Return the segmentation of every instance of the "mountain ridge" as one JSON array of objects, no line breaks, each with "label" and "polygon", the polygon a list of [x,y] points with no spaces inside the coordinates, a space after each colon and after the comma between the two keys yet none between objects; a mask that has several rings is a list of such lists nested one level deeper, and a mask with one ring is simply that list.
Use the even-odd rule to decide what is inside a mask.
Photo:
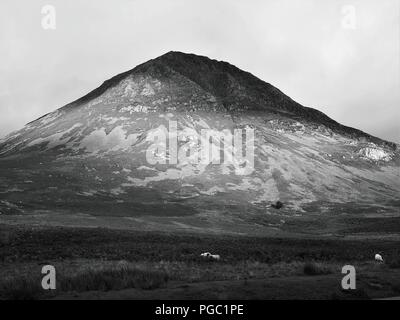
[{"label": "mountain ridge", "polygon": [[[397,144],[369,134],[363,131],[353,127],[343,125],[336,121],[317,109],[301,105],[278,89],[269,83],[262,80],[250,73],[242,70],[227,62],[211,59],[207,57],[175,51],[170,51],[158,57],[138,65],[127,71],[123,72],[104,81],[100,86],[81,97],[71,102],[60,108],[62,110],[67,110],[72,109],[88,102],[104,94],[106,91],[131,75],[137,73],[145,73],[149,71],[149,68],[162,66],[170,68],[199,85],[206,91],[220,99],[228,112],[253,111],[266,111],[279,113],[284,116],[292,117],[296,120],[304,120],[324,125],[330,129],[343,134],[353,137],[365,138],[376,144],[388,146],[394,151],[398,148]],[[231,100],[237,100],[237,95],[230,97],[228,93],[221,97],[221,93],[214,90],[210,90],[210,86],[206,86],[206,81],[195,76],[200,73],[195,71],[189,72],[186,70],[193,70],[198,65],[204,65],[215,70],[220,74],[225,72],[229,74],[234,73],[252,80],[245,89],[251,90],[255,87],[254,95],[266,93],[266,95],[274,95],[273,101],[267,106],[262,102],[268,102],[268,98],[264,98],[264,101],[250,102],[254,104],[249,109],[239,110],[243,107],[235,104],[236,108],[231,107]],[[49,113],[28,123],[29,124],[42,118],[49,114]],[[247,96],[243,104],[250,103]],[[211,87],[215,84],[215,80],[211,82]],[[223,83],[227,79],[221,79]],[[206,70],[202,73],[209,73]]]}]

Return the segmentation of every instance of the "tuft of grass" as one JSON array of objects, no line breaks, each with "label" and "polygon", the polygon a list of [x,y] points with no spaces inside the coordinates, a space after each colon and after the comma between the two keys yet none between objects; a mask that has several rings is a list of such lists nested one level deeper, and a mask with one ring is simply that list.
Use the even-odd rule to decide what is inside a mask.
[{"label": "tuft of grass", "polygon": [[76,291],[80,292],[89,291],[101,291],[120,290],[130,288],[134,288],[150,290],[162,287],[168,282],[168,276],[166,272],[158,270],[144,270],[130,267],[126,262],[113,267],[104,269],[99,269],[89,268],[73,276],[60,279],[60,286],[62,291]]},{"label": "tuft of grass", "polygon": [[329,274],[333,273],[333,270],[327,265],[322,263],[310,262],[306,262],[304,265],[303,270],[304,274],[309,275],[320,275]]},{"label": "tuft of grass", "polygon": [[0,291],[2,299],[7,300],[35,300],[40,299],[43,294],[43,289],[41,288],[41,284],[40,279],[35,279],[27,277],[20,278],[13,278],[7,279],[0,284]]},{"label": "tuft of grass", "polygon": [[69,273],[65,275],[61,273],[57,275],[57,286],[56,290],[47,291],[42,289],[41,280],[37,273],[30,273],[23,276],[14,276],[0,280],[0,300],[35,300],[50,297],[62,292],[104,291],[119,290],[131,288],[150,290],[162,287],[167,284],[169,278],[167,273],[163,270],[150,270],[134,267],[125,261],[121,261],[113,265],[104,265],[95,267],[91,266],[81,270],[74,274]]}]

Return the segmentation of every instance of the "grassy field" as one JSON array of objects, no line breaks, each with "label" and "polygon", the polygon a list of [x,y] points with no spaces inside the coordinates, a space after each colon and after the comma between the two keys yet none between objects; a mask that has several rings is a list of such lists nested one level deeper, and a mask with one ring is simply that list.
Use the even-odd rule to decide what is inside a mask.
[{"label": "grassy field", "polygon": [[[221,236],[113,230],[101,228],[84,228],[11,226],[2,224],[0,228],[0,296],[4,299],[34,299],[60,297],[74,298],[81,297],[92,298],[94,293],[97,298],[108,297],[118,297],[123,291],[130,298],[148,298],[155,297],[172,299],[178,297],[195,298],[200,294],[203,298],[214,297],[214,287],[222,286],[220,295],[223,299],[235,286],[236,298],[363,298],[396,295],[400,286],[400,246],[398,241],[372,240],[357,240],[273,238],[238,236]],[[347,263],[355,266],[363,285],[353,293],[347,294],[340,291],[341,267]],[[41,265],[53,264],[57,271],[57,290],[50,293],[41,289]],[[199,254],[206,251],[221,254],[221,261],[203,260]],[[293,283],[300,285],[304,282],[309,284],[297,297],[290,294]],[[382,253],[385,258],[385,264],[376,264],[372,259],[376,252]],[[270,290],[261,289],[260,283],[266,283]],[[183,296],[180,288],[187,285]],[[199,293],[191,296],[190,291]]]},{"label": "grassy field", "polygon": [[245,236],[222,236],[175,233],[147,232],[98,228],[35,227],[13,226],[2,225],[0,230],[2,241],[0,262],[18,262],[41,261],[51,259],[74,259],[78,258],[111,260],[146,261],[172,261],[205,263],[198,254],[205,251],[216,252],[222,256],[221,262],[228,263],[234,263],[251,260],[270,264],[279,262],[306,261],[310,260],[346,262],[351,261],[370,261],[376,252],[383,252],[387,261],[396,260],[400,255],[400,247],[398,241],[372,240],[355,241],[335,239],[249,237]]}]

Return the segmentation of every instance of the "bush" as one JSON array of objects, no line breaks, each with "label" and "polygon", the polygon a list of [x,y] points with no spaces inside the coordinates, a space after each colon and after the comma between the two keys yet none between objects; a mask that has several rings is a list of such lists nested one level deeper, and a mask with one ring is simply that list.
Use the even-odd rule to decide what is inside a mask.
[{"label": "bush", "polygon": [[270,205],[274,208],[277,209],[281,209],[283,207],[283,203],[280,201],[275,202],[277,203]]}]

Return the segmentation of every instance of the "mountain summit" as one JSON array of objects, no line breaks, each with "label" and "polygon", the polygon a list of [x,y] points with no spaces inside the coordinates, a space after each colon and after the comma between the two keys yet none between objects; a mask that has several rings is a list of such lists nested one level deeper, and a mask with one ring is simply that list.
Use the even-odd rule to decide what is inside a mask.
[{"label": "mountain summit", "polygon": [[[344,212],[354,207],[382,212],[398,210],[399,205],[398,196],[400,189],[399,154],[395,144],[372,136],[359,130],[341,125],[318,110],[301,106],[272,85],[230,64],[191,54],[169,52],[110,79],[83,97],[30,123],[0,141],[0,211],[4,214],[40,214],[69,216],[83,214],[93,217],[120,217],[129,218],[126,223],[156,229],[174,226],[185,229],[222,230],[235,226],[258,225],[268,217],[274,221],[274,228],[280,228],[283,220],[272,217],[284,215]],[[251,129],[255,136],[249,140],[254,147],[254,170],[244,172],[236,163],[195,162],[191,157],[202,148],[196,142],[204,129],[213,132],[232,132]],[[160,161],[153,163],[147,158],[155,136],[169,135],[168,129],[175,126],[176,147],[185,155],[173,163],[170,151],[155,150]],[[210,141],[210,149],[220,154],[225,143],[219,138]],[[163,147],[172,145],[170,137]]]},{"label": "mountain summit", "polygon": [[[255,111],[265,111],[294,119],[305,120],[320,124],[338,132],[356,137],[365,137],[372,141],[396,148],[396,144],[385,141],[353,128],[341,125],[323,113],[315,109],[302,106],[270,84],[263,81],[251,74],[223,61],[212,60],[208,57],[174,51],[171,51],[163,55],[140,65],[126,72],[120,74],[106,81],[98,88],[81,98],[64,107],[78,106],[99,96],[125,79],[141,75],[147,75],[163,81],[174,82],[181,87],[181,91],[186,86],[195,85],[207,95],[211,94],[214,104],[203,104],[192,106],[197,110],[210,108],[226,112]],[[184,106],[180,106],[182,111],[191,110]],[[159,109],[164,110],[168,107],[164,105]],[[178,100],[171,103],[176,103],[180,104]],[[187,99],[191,100],[192,96]]]}]

